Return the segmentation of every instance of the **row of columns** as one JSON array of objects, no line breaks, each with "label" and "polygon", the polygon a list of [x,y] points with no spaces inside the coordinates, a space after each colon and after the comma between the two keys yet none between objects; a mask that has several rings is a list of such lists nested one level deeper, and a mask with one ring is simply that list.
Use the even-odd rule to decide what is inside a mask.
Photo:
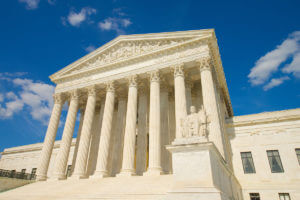
[{"label": "row of columns", "polygon": [[[131,176],[137,174],[141,175],[145,170],[146,166],[140,166],[136,170],[134,165],[135,159],[135,147],[137,142],[139,146],[146,145],[147,139],[147,110],[148,108],[147,95],[143,92],[138,96],[138,77],[135,75],[128,78],[128,88],[127,111],[126,116],[124,142],[121,172],[116,176]],[[149,73],[150,81],[149,134],[149,162],[147,171],[143,175],[158,175],[163,173],[161,157],[165,155],[163,146],[169,138],[161,138],[162,130],[162,126],[165,126],[165,118],[162,110],[161,105],[165,108],[167,104],[161,104],[161,99],[168,99],[168,94],[160,91],[161,87],[161,78],[158,70]],[[217,104],[216,94],[212,72],[212,67],[210,59],[208,57],[197,62],[200,69],[200,75],[202,88],[203,104],[211,119],[210,130],[210,140],[214,142],[222,155],[224,155],[223,143]],[[114,82],[107,83],[101,130],[96,169],[93,177],[98,177],[100,178],[108,176],[108,163],[110,147],[110,143],[112,135],[112,122],[114,113],[115,95],[115,91]],[[78,148],[73,174],[72,176],[76,178],[85,178],[87,175],[86,171],[91,135],[92,124],[94,117],[96,102],[96,88],[93,86],[88,89],[88,97],[83,117],[83,121],[80,133],[77,138]],[[65,178],[65,172],[73,134],[78,106],[78,91],[71,92],[70,104],[63,133],[62,142],[59,151],[54,173],[55,178],[60,179]],[[180,127],[180,120],[186,117],[188,113],[187,108],[190,104],[191,100],[190,91],[191,87],[186,85],[184,73],[184,65],[180,64],[173,67],[174,73],[175,110],[176,130],[176,139],[182,138]],[[56,134],[62,107],[62,99],[61,95],[55,95],[54,101],[55,101],[45,139],[37,175],[37,180],[45,180]],[[126,100],[123,99],[119,104],[117,115],[120,121],[125,115],[125,110]],[[138,148],[136,158],[139,162],[146,158],[146,152],[145,148]],[[136,141],[136,130],[137,114],[139,115],[138,124],[138,141]],[[112,168],[113,173],[117,173],[119,169]],[[117,146],[113,149],[117,152],[120,148]],[[117,145],[122,143],[116,139]],[[115,131],[120,133],[123,131]]]}]

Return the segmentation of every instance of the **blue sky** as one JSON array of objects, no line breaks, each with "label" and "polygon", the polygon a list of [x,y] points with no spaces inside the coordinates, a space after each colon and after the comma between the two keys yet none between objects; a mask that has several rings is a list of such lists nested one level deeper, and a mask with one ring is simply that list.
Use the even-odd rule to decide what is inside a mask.
[{"label": "blue sky", "polygon": [[[9,147],[39,142],[43,141],[49,117],[53,103],[51,97],[55,86],[50,82],[48,76],[88,53],[90,51],[108,42],[120,34],[133,34],[191,30],[213,28],[215,29],[220,49],[221,56],[235,115],[240,115],[300,107],[300,1],[211,1],[190,0],[180,1],[173,0],[167,1],[115,0],[111,1],[65,0],[5,0],[1,2],[0,13],[0,131],[0,151]],[[61,138],[66,111],[66,106],[61,119],[62,123],[57,134],[57,139]]]}]

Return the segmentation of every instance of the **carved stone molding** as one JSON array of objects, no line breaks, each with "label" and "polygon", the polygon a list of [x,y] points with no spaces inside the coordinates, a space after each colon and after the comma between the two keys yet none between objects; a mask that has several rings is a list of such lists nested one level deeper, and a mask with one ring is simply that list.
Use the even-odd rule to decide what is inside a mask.
[{"label": "carved stone molding", "polygon": [[110,82],[106,82],[106,91],[109,92],[115,92],[115,85],[114,81],[108,81]]},{"label": "carved stone molding", "polygon": [[70,92],[70,99],[73,100],[71,99],[78,100],[80,97],[80,91],[77,89],[76,89]]},{"label": "carved stone molding", "polygon": [[173,65],[173,69],[172,67],[174,73],[174,77],[180,76],[184,76],[185,75],[184,70],[184,64],[182,63],[180,64],[178,64],[174,66]]},{"label": "carved stone molding", "polygon": [[153,82],[159,82],[160,80],[160,74],[159,70],[154,70],[156,71],[149,72],[150,77],[150,81]]},{"label": "carved stone molding", "polygon": [[128,80],[128,86],[131,87],[137,87],[138,83],[138,76],[137,75],[133,75],[127,78]]},{"label": "carved stone molding", "polygon": [[206,70],[212,70],[212,65],[213,67],[212,63],[212,59],[209,57],[206,57],[202,58],[196,61],[200,68],[200,72]]},{"label": "carved stone molding", "polygon": [[96,87],[95,86],[92,86],[87,88],[88,90],[88,96],[96,96],[97,90],[96,92]]},{"label": "carved stone molding", "polygon": [[53,95],[54,103],[57,104],[63,104],[65,99],[61,93],[58,93]]}]

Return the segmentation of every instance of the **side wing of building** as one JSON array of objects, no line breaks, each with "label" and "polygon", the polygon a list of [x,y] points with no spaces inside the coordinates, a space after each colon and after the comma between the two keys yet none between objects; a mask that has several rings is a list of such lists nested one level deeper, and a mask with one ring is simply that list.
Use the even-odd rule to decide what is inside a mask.
[{"label": "side wing of building", "polygon": [[278,199],[280,196],[289,195],[291,199],[300,199],[300,123],[300,109],[287,110],[234,117],[227,120],[227,131],[230,137],[232,154],[232,160],[234,172],[243,189],[244,199],[250,199],[249,195],[259,195],[261,199]]},{"label": "side wing of building", "polygon": [[[43,143],[35,143],[37,144],[33,144],[15,147],[5,149],[1,154],[2,156],[0,160],[0,170],[14,170],[17,172],[31,173],[35,173],[35,172],[38,167],[39,162]],[[48,175],[50,176],[52,173],[55,161],[56,156],[58,153],[59,148],[60,144],[60,141],[56,141],[54,145],[54,149],[53,150],[49,167]],[[68,162],[68,166],[72,164],[72,160],[74,152],[75,147],[76,139],[73,139],[70,151]]]}]

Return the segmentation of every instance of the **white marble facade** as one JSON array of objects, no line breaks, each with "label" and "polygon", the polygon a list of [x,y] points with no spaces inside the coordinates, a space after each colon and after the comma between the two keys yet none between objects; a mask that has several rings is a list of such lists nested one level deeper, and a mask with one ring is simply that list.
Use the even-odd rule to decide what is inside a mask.
[{"label": "white marble facade", "polygon": [[[249,199],[249,193],[259,193],[262,199],[277,199],[279,193],[289,193],[292,199],[300,199],[300,176],[300,168],[295,151],[300,145],[300,109],[234,117],[214,30],[213,29],[194,31],[120,36],[49,77],[56,85],[53,109],[44,143],[7,149],[2,154],[0,169],[10,169],[37,168],[37,180],[86,179],[101,179],[106,177],[161,176],[168,174],[173,176],[172,188],[166,192],[166,199]],[[278,149],[286,172],[274,174],[270,172],[266,150]],[[240,152],[252,152],[256,173],[252,174],[244,174]],[[68,102],[69,107],[61,141],[55,142],[56,133],[64,102]],[[80,122],[77,138],[72,140],[77,113],[80,112]],[[66,177],[67,165],[72,165],[70,177]]]}]

